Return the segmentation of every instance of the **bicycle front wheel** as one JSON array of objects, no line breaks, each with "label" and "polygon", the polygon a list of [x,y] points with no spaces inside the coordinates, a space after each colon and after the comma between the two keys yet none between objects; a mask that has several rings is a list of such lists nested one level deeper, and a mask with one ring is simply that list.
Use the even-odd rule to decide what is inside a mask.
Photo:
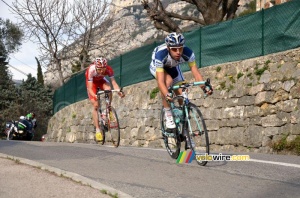
[{"label": "bicycle front wheel", "polygon": [[178,128],[174,129],[172,133],[167,132],[165,123],[166,123],[164,108],[162,107],[160,118],[162,134],[164,142],[166,149],[169,154],[173,159],[177,159],[179,155],[180,152],[181,142],[179,138],[179,133]]},{"label": "bicycle front wheel", "polygon": [[108,129],[106,136],[106,141],[110,142],[116,147],[118,147],[120,143],[120,129],[118,117],[116,112],[114,108],[112,107],[111,106],[109,112],[108,117],[107,129]]},{"label": "bicycle front wheel", "polygon": [[207,161],[201,160],[201,156],[205,156],[205,154],[209,155],[209,139],[207,130],[205,122],[202,114],[199,108],[195,105],[191,103],[189,103],[188,108],[188,120],[185,124],[184,129],[188,131],[187,132],[188,140],[195,154],[195,158],[198,164],[204,166],[207,164]]}]

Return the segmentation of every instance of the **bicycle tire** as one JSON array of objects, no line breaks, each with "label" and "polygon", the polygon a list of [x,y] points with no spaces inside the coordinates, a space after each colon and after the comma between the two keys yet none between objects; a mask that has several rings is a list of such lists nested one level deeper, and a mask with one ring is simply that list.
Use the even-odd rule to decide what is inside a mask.
[{"label": "bicycle tire", "polygon": [[194,151],[195,155],[195,159],[199,165],[204,166],[207,164],[207,161],[201,160],[198,158],[200,160],[197,160],[197,155],[198,157],[200,156],[209,155],[210,150],[209,149],[209,139],[207,130],[205,122],[202,114],[200,110],[195,104],[189,102],[188,107],[188,120],[185,122],[184,129],[188,131],[188,133],[186,133],[188,137],[189,138],[185,141],[189,141],[189,145],[191,145],[191,149]]},{"label": "bicycle tire", "polygon": [[120,129],[119,120],[116,111],[113,107],[110,107],[109,114],[106,116],[108,116],[107,128],[108,129],[107,132],[106,136],[108,136],[109,134],[110,139],[106,141],[110,141],[113,145],[113,146],[117,148],[119,146],[120,142]]},{"label": "bicycle tire", "polygon": [[[168,136],[163,133],[166,131],[165,123],[164,108],[163,106],[162,108],[160,118],[160,119],[162,134],[165,146],[168,153],[173,159],[177,159],[180,153],[181,142],[179,138],[179,132],[177,127],[173,132],[173,138],[172,136]],[[170,134],[170,135],[172,134],[168,133],[166,134]]]},{"label": "bicycle tire", "polygon": [[[105,132],[107,131],[107,127],[106,127],[103,119],[102,118],[102,113],[101,115],[100,111],[98,111],[98,120],[102,135],[103,138],[101,142],[100,140],[100,144],[102,144],[102,146],[105,142]],[[101,111],[104,112],[104,110]]]}]

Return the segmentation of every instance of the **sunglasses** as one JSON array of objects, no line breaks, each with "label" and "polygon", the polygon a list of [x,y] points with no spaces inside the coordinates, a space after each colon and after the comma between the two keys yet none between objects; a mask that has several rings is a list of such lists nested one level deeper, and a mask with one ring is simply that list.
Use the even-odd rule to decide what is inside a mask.
[{"label": "sunglasses", "polygon": [[106,69],[106,67],[100,67],[96,68],[96,70],[99,70]]},{"label": "sunglasses", "polygon": [[170,50],[173,52],[178,52],[182,53],[183,51],[183,47],[170,47]]}]

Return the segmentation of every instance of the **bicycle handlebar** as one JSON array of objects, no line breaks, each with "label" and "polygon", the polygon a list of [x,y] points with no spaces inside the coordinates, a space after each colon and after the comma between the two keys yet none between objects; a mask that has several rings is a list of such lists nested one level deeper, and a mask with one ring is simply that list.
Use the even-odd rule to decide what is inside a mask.
[{"label": "bicycle handlebar", "polygon": [[105,93],[118,92],[123,92],[122,88],[123,89],[122,87],[120,90],[101,90],[97,91],[97,95],[100,95]]},{"label": "bicycle handlebar", "polygon": [[191,86],[204,85],[206,85],[204,86],[210,89],[208,90],[212,90],[211,83],[210,85],[210,80],[209,78],[205,81],[201,81],[189,83],[183,84],[181,85],[177,85],[170,87],[170,90],[175,90],[181,88],[186,88]]}]

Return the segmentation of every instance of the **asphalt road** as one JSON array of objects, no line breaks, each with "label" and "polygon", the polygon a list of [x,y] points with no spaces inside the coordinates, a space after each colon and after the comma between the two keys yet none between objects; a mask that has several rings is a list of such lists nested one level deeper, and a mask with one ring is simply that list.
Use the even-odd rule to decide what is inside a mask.
[{"label": "asphalt road", "polygon": [[[251,153],[245,153],[250,156],[250,161],[242,161],[234,162],[232,161],[210,162],[204,167],[199,166],[195,161],[190,164],[177,164],[175,160],[171,159],[165,150],[161,149],[151,149],[131,147],[118,147],[120,148],[107,147],[94,144],[81,144],[38,142],[4,141],[0,141],[0,153],[7,155],[23,158],[52,167],[56,168],[61,171],[75,174],[85,179],[85,181],[92,181],[111,189],[121,192],[119,197],[125,196],[142,197],[243,197],[247,198],[258,197],[300,197],[300,156],[271,155]],[[221,153],[224,155],[233,153]],[[243,153],[235,153],[240,155]]]}]

